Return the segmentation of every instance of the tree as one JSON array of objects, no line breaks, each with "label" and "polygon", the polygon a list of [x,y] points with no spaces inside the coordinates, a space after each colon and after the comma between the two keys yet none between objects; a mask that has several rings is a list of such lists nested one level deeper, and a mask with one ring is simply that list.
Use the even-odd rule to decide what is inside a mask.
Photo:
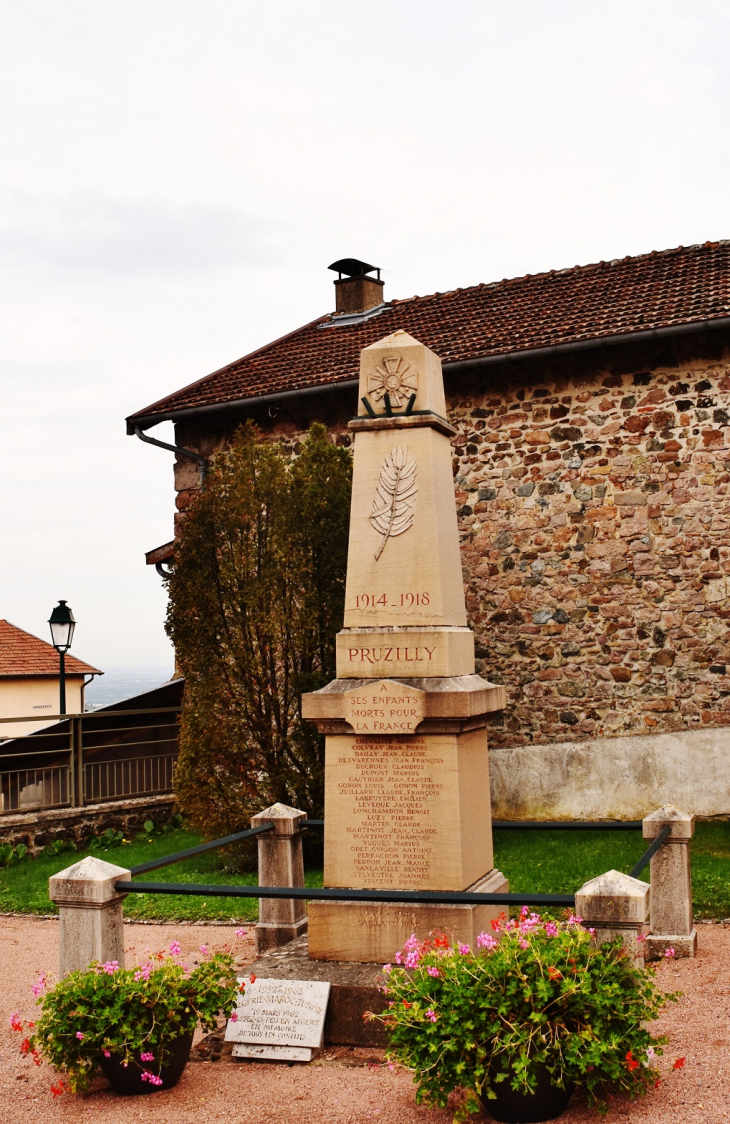
[{"label": "tree", "polygon": [[343,621],[352,460],[346,451],[332,444],[323,425],[313,424],[297,460],[289,464],[280,446],[266,439],[251,421],[238,430],[229,451],[219,456],[204,488],[192,502],[177,545],[167,624],[185,684],[176,788],[181,803],[197,826],[216,833],[243,829],[252,814],[277,800],[302,808],[315,818],[323,814],[323,738],[301,718],[301,692],[316,690],[335,677],[334,638]]}]

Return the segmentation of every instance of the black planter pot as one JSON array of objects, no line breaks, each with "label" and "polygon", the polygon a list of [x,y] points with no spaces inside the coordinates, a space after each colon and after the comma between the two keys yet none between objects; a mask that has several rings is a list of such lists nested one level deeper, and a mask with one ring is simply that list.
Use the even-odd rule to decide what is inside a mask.
[{"label": "black planter pot", "polygon": [[[100,1058],[100,1067],[110,1086],[118,1095],[133,1095],[148,1094],[173,1087],[179,1080],[187,1064],[192,1047],[194,1032],[191,1031],[172,1040],[169,1046],[171,1053],[169,1059],[159,1072],[155,1063],[130,1062],[126,1068],[119,1057],[115,1055]],[[163,1084],[157,1085],[142,1080],[142,1074],[145,1069],[161,1078]]]},{"label": "black planter pot", "polygon": [[567,1108],[573,1092],[573,1085],[567,1085],[564,1090],[552,1084],[547,1069],[539,1072],[536,1093],[523,1093],[515,1091],[511,1088],[508,1080],[493,1086],[496,1096],[496,1101],[484,1098],[482,1103],[486,1111],[496,1120],[505,1124],[537,1124],[555,1119],[561,1115]]}]

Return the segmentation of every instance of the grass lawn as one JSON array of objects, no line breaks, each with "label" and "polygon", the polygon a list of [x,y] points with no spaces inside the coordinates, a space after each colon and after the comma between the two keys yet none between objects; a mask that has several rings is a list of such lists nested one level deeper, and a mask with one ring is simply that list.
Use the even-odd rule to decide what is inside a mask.
[{"label": "grass lawn", "polygon": [[[494,831],[495,864],[509,880],[511,892],[571,893],[589,879],[612,869],[628,873],[642,855],[648,844],[639,830],[615,831],[571,830],[530,830],[523,832],[512,830]],[[697,919],[730,917],[730,821],[698,822],[691,846],[691,866],[694,912]],[[649,881],[648,866],[640,877]]]},{"label": "grass lawn", "polygon": [[[572,893],[588,879],[613,868],[627,873],[643,853],[645,844],[640,831],[583,831],[531,830],[523,832],[495,830],[495,864],[510,881],[510,890],[543,893]],[[730,822],[699,822],[692,843],[692,875],[695,916],[699,918],[730,918]],[[136,919],[172,921],[185,920],[253,921],[257,918],[258,899],[129,894],[124,904],[125,916]],[[83,853],[68,853],[24,861],[16,867],[0,869],[0,912],[55,913],[47,894],[48,877],[83,857]],[[256,884],[256,876],[226,871],[226,848],[142,876],[153,882]],[[144,841],[137,841],[100,853],[107,861],[128,867],[196,845],[202,840],[196,833],[182,829]],[[314,888],[322,885],[322,871],[308,871],[305,884]],[[648,881],[648,868],[641,877]]]},{"label": "grass lawn", "polygon": [[[185,920],[236,921],[256,921],[258,914],[258,900],[254,898],[230,898],[151,894],[128,894],[124,904],[125,917],[142,920],[176,921]],[[82,851],[49,856],[42,855],[33,860],[26,859],[17,866],[0,870],[0,912],[25,912],[37,914],[50,914],[58,911],[48,897],[48,880],[51,875],[71,865],[90,852]],[[225,869],[228,849],[224,848],[141,876],[145,881],[186,883],[256,885],[256,874],[233,873]],[[193,847],[202,842],[200,835],[184,828],[145,840],[135,841],[97,853],[101,859],[128,868],[161,856]],[[306,876],[306,885],[322,886],[322,871],[311,871]]]}]

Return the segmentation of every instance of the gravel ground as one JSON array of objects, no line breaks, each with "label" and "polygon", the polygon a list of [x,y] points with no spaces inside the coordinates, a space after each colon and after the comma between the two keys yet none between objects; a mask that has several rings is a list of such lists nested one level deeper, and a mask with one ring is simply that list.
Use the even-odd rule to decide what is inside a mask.
[{"label": "gravel ground", "polygon": [[[57,962],[58,924],[53,920],[0,916],[0,1124],[70,1124],[91,1119],[102,1124],[214,1124],[274,1124],[297,1119],[309,1124],[348,1124],[371,1120],[380,1124],[449,1124],[452,1114],[416,1107],[410,1075],[383,1067],[377,1051],[331,1051],[309,1066],[222,1061],[190,1063],[176,1088],[129,1100],[111,1095],[101,1078],[88,1095],[52,1097],[48,1088],[55,1076],[48,1066],[34,1066],[18,1054],[18,1035],[9,1030],[9,1015],[16,1010],[28,1018],[34,1009],[30,988],[41,970],[53,969]],[[727,1048],[730,1041],[730,925],[701,925],[698,959],[663,963],[659,975],[666,990],[682,989],[684,997],[665,1012],[660,1026],[672,1039],[662,1064],[666,1077],[654,1095],[634,1103],[617,1097],[608,1119],[656,1124],[720,1124],[729,1119],[730,1059]],[[232,926],[154,925],[126,924],[127,965],[145,956],[145,950],[166,947],[174,937],[180,940],[189,963],[203,942],[212,951],[224,950],[233,940]],[[561,1120],[566,1124],[598,1123],[601,1118],[577,1098]],[[255,957],[251,938],[237,944],[243,965]],[[671,1071],[672,1062],[683,1055],[687,1062],[681,1071]]]}]

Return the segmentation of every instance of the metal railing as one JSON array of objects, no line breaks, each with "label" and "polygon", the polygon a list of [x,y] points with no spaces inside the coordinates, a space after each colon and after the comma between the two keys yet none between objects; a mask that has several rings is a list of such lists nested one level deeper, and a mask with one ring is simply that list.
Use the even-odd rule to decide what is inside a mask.
[{"label": "metal railing", "polygon": [[55,715],[44,716],[42,728],[13,738],[12,729],[40,723],[37,715],[0,719],[0,815],[66,807],[77,807],[93,803],[167,793],[173,791],[173,773],[177,757],[179,705],[160,708],[103,710],[63,716]]},{"label": "metal railing", "polygon": [[118,799],[128,796],[139,796],[172,792],[174,768],[178,757],[175,753],[157,756],[139,757],[127,759],[84,763],[84,804],[95,803]]},{"label": "metal railing", "polygon": [[41,768],[11,770],[0,773],[0,813],[25,812],[40,808],[60,808],[68,805],[70,797],[70,765],[63,765]]}]

